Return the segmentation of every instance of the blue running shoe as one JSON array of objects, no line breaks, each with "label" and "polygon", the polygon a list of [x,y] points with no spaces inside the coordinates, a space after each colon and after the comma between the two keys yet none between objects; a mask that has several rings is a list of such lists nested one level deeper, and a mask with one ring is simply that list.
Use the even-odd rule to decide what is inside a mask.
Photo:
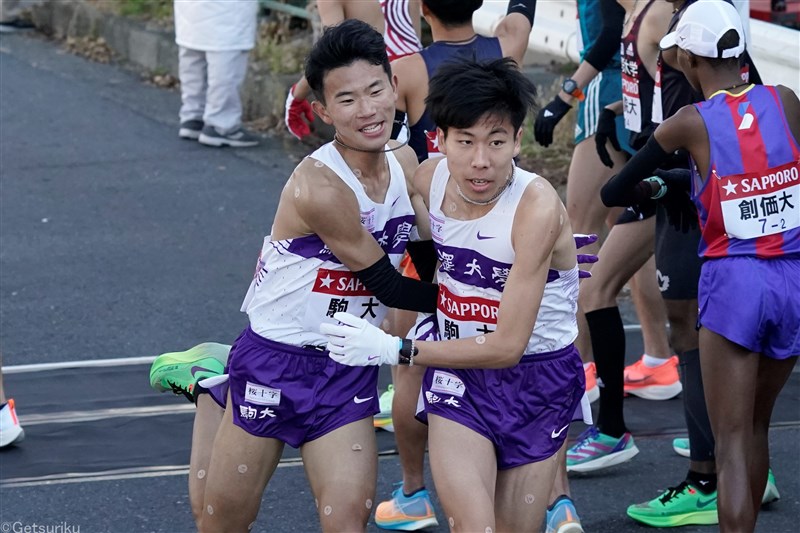
[{"label": "blue running shoe", "polygon": [[581,523],[573,502],[568,496],[562,495],[557,498],[547,510],[546,515],[546,533],[584,533]]},{"label": "blue running shoe", "polygon": [[393,491],[391,500],[380,503],[376,509],[375,518],[376,525],[384,529],[407,531],[414,531],[428,527],[433,527],[438,525],[433,505],[428,491],[423,488],[408,496],[403,493],[402,482],[400,482],[398,488]]},{"label": "blue running shoe", "polygon": [[639,451],[634,442],[631,434],[626,432],[620,438],[615,438],[600,432],[596,427],[592,425],[578,437],[577,443],[567,450],[566,464],[568,472],[588,472],[598,470],[625,462],[633,458]]}]

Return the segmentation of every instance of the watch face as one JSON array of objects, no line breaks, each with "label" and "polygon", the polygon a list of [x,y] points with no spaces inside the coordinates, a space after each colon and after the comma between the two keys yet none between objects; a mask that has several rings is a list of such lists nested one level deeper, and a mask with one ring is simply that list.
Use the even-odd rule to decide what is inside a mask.
[{"label": "watch face", "polygon": [[568,94],[572,95],[576,90],[578,88],[577,84],[574,80],[570,79],[568,79],[563,82],[562,87],[563,91]]}]

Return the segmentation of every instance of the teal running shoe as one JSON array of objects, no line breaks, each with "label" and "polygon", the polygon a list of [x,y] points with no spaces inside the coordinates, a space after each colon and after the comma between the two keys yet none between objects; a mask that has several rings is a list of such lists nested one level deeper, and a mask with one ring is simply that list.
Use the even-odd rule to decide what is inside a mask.
[{"label": "teal running shoe", "polygon": [[674,438],[672,442],[673,450],[679,455],[685,457],[690,457],[690,442],[688,438]]},{"label": "teal running shoe", "polygon": [[395,484],[398,488],[393,491],[391,500],[380,503],[376,509],[375,518],[376,525],[384,529],[406,531],[414,531],[425,528],[438,526],[438,522],[430,496],[429,492],[423,488],[408,496],[403,493],[402,482]]},{"label": "teal running shoe", "polygon": [[768,472],[768,476],[767,483],[765,487],[765,491],[762,500],[762,505],[772,504],[780,499],[780,494],[778,490],[775,482],[775,478],[773,472],[770,468]]},{"label": "teal running shoe", "polygon": [[588,472],[602,469],[628,461],[639,453],[631,434],[627,432],[617,439],[602,433],[593,425],[582,433],[575,444],[567,450],[566,464],[568,472]]},{"label": "teal running shoe", "polygon": [[669,488],[661,495],[650,501],[629,506],[627,510],[627,515],[637,521],[653,527],[675,527],[689,525],[710,525],[718,523],[717,502],[717,491],[706,495],[690,482],[684,481],[676,487]]},{"label": "teal running shoe", "polygon": [[573,502],[567,495],[561,495],[547,508],[546,515],[546,533],[584,533],[581,523]]},{"label": "teal running shoe", "polygon": [[394,394],[394,388],[392,384],[390,384],[385,392],[380,395],[379,400],[380,412],[374,416],[373,424],[376,429],[382,429],[390,432],[394,432],[392,417],[392,405]]},{"label": "teal running shoe", "polygon": [[194,404],[196,397],[196,387],[198,381],[223,374],[231,346],[223,344],[210,342],[201,344],[182,352],[172,352],[159,355],[154,361],[150,370],[150,386],[160,392],[171,391],[178,395],[183,395]]}]

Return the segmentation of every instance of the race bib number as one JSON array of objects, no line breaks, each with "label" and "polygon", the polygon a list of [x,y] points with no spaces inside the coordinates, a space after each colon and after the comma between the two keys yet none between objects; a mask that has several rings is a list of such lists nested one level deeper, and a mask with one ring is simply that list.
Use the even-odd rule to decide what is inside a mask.
[{"label": "race bib number", "polygon": [[727,176],[717,181],[725,230],[729,237],[741,239],[750,239],[780,233],[800,227],[800,175],[798,162],[793,162],[774,169],[770,169],[769,173],[762,175],[751,173],[738,176]]},{"label": "race bib number", "polygon": [[379,325],[385,316],[387,310],[356,276],[350,271],[331,270],[320,268],[318,272],[306,306],[305,326],[311,331],[317,331],[321,321],[332,321],[335,312],[346,312],[362,318],[375,325]]},{"label": "race bib number", "polygon": [[642,121],[641,114],[641,104],[638,79],[638,65],[635,60],[626,56],[632,55],[630,44],[628,52],[621,57],[622,77],[622,92],[624,123],[626,129],[633,132],[641,132]]},{"label": "race bib number", "polygon": [[499,301],[477,296],[462,296],[452,293],[445,284],[440,284],[438,304],[438,318],[440,335],[444,339],[453,339],[469,337],[491,333],[496,329]]}]

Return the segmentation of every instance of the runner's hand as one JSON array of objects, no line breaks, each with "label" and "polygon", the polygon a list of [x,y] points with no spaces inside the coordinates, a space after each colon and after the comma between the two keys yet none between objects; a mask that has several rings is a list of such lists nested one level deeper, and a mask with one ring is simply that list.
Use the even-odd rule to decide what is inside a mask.
[{"label": "runner's hand", "polygon": [[666,209],[670,225],[684,234],[698,227],[698,214],[695,206],[690,196],[691,178],[691,172],[687,169],[679,168],[670,170],[656,170],[652,173],[663,180],[667,188],[666,194],[659,200]]},{"label": "runner's hand", "polygon": [[322,323],[319,331],[328,337],[327,349],[332,360],[348,366],[367,366],[387,364],[392,365],[398,364],[401,341],[399,337],[390,335],[365,320],[348,313],[338,312],[332,317],[340,322],[339,324]]},{"label": "runner's hand", "polygon": [[556,95],[552,101],[538,112],[534,125],[534,136],[536,141],[543,146],[546,147],[552,144],[554,128],[558,123],[567,113],[572,107]]},{"label": "runner's hand", "polygon": [[617,151],[622,152],[616,133],[616,114],[608,108],[604,108],[600,115],[595,136],[596,150],[601,161],[607,167],[612,168],[614,164],[610,156],[606,147],[607,140],[611,142],[613,148]]},{"label": "runner's hand", "polygon": [[[580,249],[597,241],[599,236],[595,234],[573,234],[576,247],[576,249]],[[577,261],[578,265],[585,264],[591,264],[598,261],[598,256],[591,254],[577,254]],[[582,270],[579,270],[579,278],[587,278],[591,277],[591,272]]]},{"label": "runner's hand", "polygon": [[311,134],[311,125],[314,119],[314,114],[310,104],[306,99],[295,99],[293,93],[295,86],[294,84],[290,89],[288,93],[285,105],[285,124],[290,133],[298,139],[301,140]]}]

